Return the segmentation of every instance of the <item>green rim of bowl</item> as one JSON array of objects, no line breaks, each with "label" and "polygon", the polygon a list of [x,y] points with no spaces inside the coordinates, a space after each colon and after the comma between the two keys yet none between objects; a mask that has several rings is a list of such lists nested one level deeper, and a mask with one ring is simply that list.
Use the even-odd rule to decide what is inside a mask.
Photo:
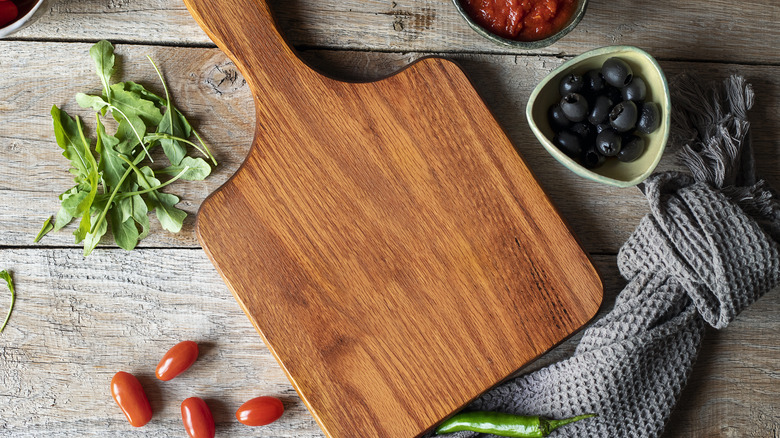
[{"label": "green rim of bowl", "polygon": [[[633,46],[620,45],[603,47],[586,52],[569,60],[551,72],[535,87],[530,96],[526,108],[526,117],[529,125],[534,134],[545,149],[559,162],[579,176],[609,185],[620,187],[632,187],[642,182],[654,171],[661,159],[669,136],[671,116],[671,101],[667,79],[657,61],[649,54],[643,50]],[[622,52],[633,52],[639,54],[646,59],[657,73],[663,85],[663,90],[659,90],[660,105],[663,113],[662,119],[659,129],[663,129],[660,145],[655,157],[648,167],[639,175],[629,180],[621,180],[602,175],[584,167],[558,149],[552,142],[539,128],[534,120],[532,112],[539,95],[551,80],[561,73],[570,69],[584,60],[594,57],[613,53],[617,56]]]},{"label": "green rim of bowl", "polygon": [[566,35],[577,26],[584,16],[589,0],[581,0],[567,25],[554,34],[544,39],[533,41],[520,41],[504,38],[496,35],[475,22],[462,6],[460,0],[451,0],[460,14],[472,29],[485,38],[501,45],[524,49],[538,49],[551,45]]}]

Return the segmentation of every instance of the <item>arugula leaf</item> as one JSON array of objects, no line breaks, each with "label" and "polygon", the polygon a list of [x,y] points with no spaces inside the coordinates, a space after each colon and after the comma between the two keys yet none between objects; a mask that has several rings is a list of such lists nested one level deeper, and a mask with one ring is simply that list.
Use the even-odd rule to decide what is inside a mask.
[{"label": "arugula leaf", "polygon": [[[167,85],[161,72],[151,58],[147,56],[159,77],[165,92],[165,100],[164,104],[167,109],[158,127],[157,132],[180,138],[187,138],[191,136],[191,128],[187,122],[173,106]],[[169,138],[160,139],[161,146],[172,165],[179,165],[186,154],[186,146],[175,139]]]},{"label": "arugula leaf", "polygon": [[106,134],[105,127],[98,116],[97,125],[97,142],[96,151],[100,156],[99,170],[102,174],[104,180],[106,185],[103,190],[107,192],[119,185],[119,182],[127,169],[126,164],[119,157],[119,153],[116,149],[120,142],[119,138]]},{"label": "arugula leaf", "polygon": [[[99,224],[95,230],[87,233],[84,238],[84,249],[83,254],[85,257],[88,256],[97,245],[102,237],[107,231],[107,223],[108,222],[104,221]],[[82,218],[82,224],[84,221]]]},{"label": "arugula leaf", "polygon": [[76,244],[85,239],[90,232],[91,228],[91,208],[98,190],[99,176],[97,163],[91,151],[91,145],[84,135],[80,120],[77,116],[76,122],[79,135],[83,148],[83,154],[88,165],[87,173],[85,176],[89,186],[89,191],[86,197],[77,205],[77,214],[82,213],[82,219],[77,229],[74,233],[76,240]]},{"label": "arugula leaf", "polygon": [[140,134],[146,131],[146,126],[140,118],[133,119],[133,125],[127,120],[123,120],[119,122],[115,137],[120,141],[115,148],[119,152],[126,155],[131,154],[134,148],[140,144],[139,138],[136,133]]},{"label": "arugula leaf", "polygon": [[53,121],[56,140],[58,144],[63,150],[62,155],[68,159],[76,172],[71,171],[76,177],[76,181],[79,182],[89,173],[89,166],[87,159],[84,155],[81,143],[77,124],[65,111],[61,111],[55,104],[51,110],[51,114]]},{"label": "arugula leaf", "polygon": [[200,158],[184,157],[180,165],[173,165],[156,172],[159,174],[176,175],[182,172],[185,168],[189,168],[182,174],[180,178],[186,180],[204,180],[211,172],[211,166],[204,160]]},{"label": "arugula leaf", "polygon": [[72,221],[73,218],[80,214],[78,207],[88,194],[88,192],[79,190],[78,185],[60,195],[60,200],[62,201],[60,209],[55,218],[55,223],[53,231],[58,231]]},{"label": "arugula leaf", "polygon": [[[60,195],[61,206],[52,223],[52,218],[48,218],[35,240],[37,241],[50,231],[58,231],[78,217],[80,221],[74,233],[77,242],[84,242],[84,256],[90,255],[110,227],[117,245],[130,251],[150,232],[149,210],[153,208],[162,228],[172,232],[180,231],[187,213],[175,207],[180,198],[172,194],[159,192],[162,188],[180,179],[201,180],[211,174],[211,167],[204,159],[188,156],[188,145],[199,151],[216,164],[214,157],[183,114],[172,105],[172,99],[161,71],[152,63],[165,89],[164,98],[148,90],[142,85],[130,81],[111,84],[115,61],[114,48],[108,41],[100,41],[89,50],[103,87],[103,96],[77,93],[76,101],[81,107],[93,109],[96,113],[96,139],[93,154],[92,143],[84,133],[81,120],[70,116],[55,105],[51,111],[57,143],[71,164],[70,172],[74,175],[75,185]],[[160,145],[171,164],[166,168],[154,170],[148,166],[138,167],[142,161],[153,161],[148,149]],[[114,135],[108,133],[102,119],[109,111],[118,124]],[[161,184],[155,173],[174,176]],[[201,147],[189,140],[194,134]]]},{"label": "arugula leaf", "polygon": [[146,89],[143,85],[136,83],[132,81],[126,81],[122,83],[125,90],[136,93],[140,95],[145,99],[153,102],[159,107],[167,106],[165,99],[154,93]]},{"label": "arugula leaf", "polygon": [[76,102],[83,108],[92,108],[96,111],[102,112],[100,113],[105,115],[105,110],[111,105],[100,96],[89,95],[82,93],[76,93]]},{"label": "arugula leaf", "polygon": [[126,250],[132,250],[136,245],[139,239],[139,233],[133,215],[133,202],[132,198],[127,198],[117,201],[114,207],[109,211],[112,233],[116,243],[122,248]]},{"label": "arugula leaf", "polygon": [[0,271],[0,278],[4,279],[6,282],[11,294],[11,302],[6,316],[4,321],[0,327],[0,333],[4,330],[10,318],[13,309],[15,304],[15,294],[14,285],[11,277],[9,273],[5,270]]},{"label": "arugula leaf", "polygon": [[[158,219],[162,227],[167,230],[175,233],[180,231],[187,214],[183,211],[174,207],[179,202],[179,198],[175,195],[153,191],[149,193],[148,198],[150,206],[154,208]],[[140,169],[144,177],[139,176],[139,185],[145,188],[160,185],[160,181],[155,178],[152,169],[147,166]]]},{"label": "arugula leaf", "polygon": [[[179,112],[168,108],[157,129],[157,133],[162,133],[181,138],[187,138],[191,136],[191,129],[188,130],[190,124],[186,124],[186,119],[183,123]],[[177,140],[168,138],[160,138],[160,144],[169,160],[173,165],[177,165],[181,164],[182,160],[186,155],[186,146]]]},{"label": "arugula leaf", "polygon": [[115,64],[114,48],[112,44],[105,40],[101,40],[92,47],[90,49],[90,54],[95,64],[97,74],[103,85],[106,99],[111,102],[110,78],[114,72],[114,62]]},{"label": "arugula leaf", "polygon": [[[217,163],[210,151],[198,134],[192,127],[184,115],[176,108],[168,103],[169,101],[146,89],[143,85],[130,81],[124,82],[126,90],[136,92],[148,100],[152,101],[160,108],[165,107],[166,111],[160,124],[166,123],[171,126],[158,127],[157,134],[165,134],[175,138],[169,139],[173,142],[189,144],[197,149],[211,160],[216,167]],[[152,64],[156,69],[166,91],[166,97],[170,98],[168,93],[167,86],[159,70],[152,60]],[[199,147],[194,143],[182,140],[190,137],[193,134],[203,148]],[[175,128],[176,132],[180,129],[183,131],[183,135],[173,134]],[[166,121],[169,113],[173,119]],[[153,140],[160,139],[154,136]]]},{"label": "arugula leaf", "polygon": [[114,118],[120,123],[123,117],[132,121],[136,119],[140,119],[148,126],[157,126],[161,122],[162,114],[159,108],[152,101],[144,99],[140,94],[134,91],[128,91],[124,89],[124,83],[118,83],[111,86],[113,98],[111,103],[116,109],[120,110],[120,115],[114,114]]},{"label": "arugula leaf", "polygon": [[[62,202],[59,210],[55,217],[55,221],[53,231],[56,232],[71,222],[74,217],[75,205],[72,209],[66,208],[64,201],[78,194],[79,192],[78,187],[73,187],[59,196],[59,198]],[[80,200],[74,204],[77,205]]]},{"label": "arugula leaf", "polygon": [[177,233],[182,229],[183,222],[187,215],[187,213],[179,209],[174,207],[180,200],[177,196],[165,193],[158,193],[154,196],[149,196],[150,202],[155,209],[156,215],[162,227],[170,232]]},{"label": "arugula leaf", "polygon": [[45,220],[43,225],[41,229],[34,240],[34,244],[40,241],[42,237],[43,237],[55,227],[51,224],[52,217],[51,219],[51,216]]},{"label": "arugula leaf", "polygon": [[125,131],[129,127],[148,156],[148,149],[144,143],[143,138],[147,130],[147,124],[153,126],[158,125],[163,115],[154,103],[144,99],[137,93],[124,90],[122,82],[111,86],[113,97],[111,109],[112,114],[118,122],[126,122]]},{"label": "arugula leaf", "polygon": [[148,214],[148,208],[145,202],[139,194],[129,198],[132,202],[132,219],[141,227],[141,231],[138,237],[139,242],[149,234],[150,224]]}]

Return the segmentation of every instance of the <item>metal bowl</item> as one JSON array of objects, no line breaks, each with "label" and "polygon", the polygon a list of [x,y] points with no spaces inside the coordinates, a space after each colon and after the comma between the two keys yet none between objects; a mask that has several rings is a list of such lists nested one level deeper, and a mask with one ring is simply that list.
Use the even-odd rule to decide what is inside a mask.
[{"label": "metal bowl", "polygon": [[582,19],[587,8],[588,0],[579,0],[572,16],[563,28],[556,33],[544,39],[532,41],[521,41],[508,39],[497,35],[486,29],[476,22],[472,18],[463,7],[460,0],[451,0],[460,14],[464,18],[471,28],[484,37],[498,44],[520,49],[539,49],[553,44],[574,29]]},{"label": "metal bowl", "polygon": [[47,11],[50,0],[37,0],[30,10],[23,15],[19,17],[14,21],[4,26],[0,27],[0,38],[3,38],[29,25],[42,15]]}]

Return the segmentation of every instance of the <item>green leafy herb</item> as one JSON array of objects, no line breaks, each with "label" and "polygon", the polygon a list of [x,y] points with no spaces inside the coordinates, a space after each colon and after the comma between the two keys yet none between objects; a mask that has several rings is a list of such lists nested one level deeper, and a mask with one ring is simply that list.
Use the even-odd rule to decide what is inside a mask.
[{"label": "green leafy herb", "polygon": [[9,273],[5,270],[0,271],[0,278],[5,280],[9,289],[11,293],[11,302],[7,313],[4,321],[0,327],[0,332],[2,332],[7,324],[10,318],[15,302],[15,294],[13,282],[11,277]]},{"label": "green leafy herb", "polygon": [[44,236],[49,232],[53,230],[54,226],[51,223],[51,217],[50,217],[45,220],[41,230],[39,232],[34,241],[36,243]]},{"label": "green leafy herb", "polygon": [[101,81],[104,88],[104,92],[107,100],[111,100],[110,91],[110,78],[114,72],[115,57],[113,51],[113,47],[110,42],[103,40],[95,44],[90,50],[90,55],[95,63],[97,74]]},{"label": "green leafy herb", "polygon": [[[57,144],[63,149],[63,156],[69,160],[75,185],[60,195],[61,206],[52,225],[50,216],[37,236],[36,242],[49,232],[59,230],[78,218],[80,223],[74,232],[76,243],[83,242],[85,256],[89,255],[109,229],[117,245],[126,250],[134,249],[140,240],[148,235],[150,227],[148,213],[153,210],[163,228],[174,233],[180,231],[187,213],[175,207],[180,197],[159,190],[178,180],[204,180],[211,172],[211,166],[204,158],[189,156],[190,148],[216,164],[214,156],[186,118],[174,105],[162,72],[154,62],[149,58],[161,81],[165,94],[164,98],[150,91],[140,84],[131,81],[111,83],[115,60],[114,47],[107,41],[100,41],[89,50],[103,91],[98,95],[78,93],[75,98],[79,106],[96,111],[96,130],[93,142],[85,133],[81,118],[73,117],[54,105],[51,112]],[[169,162],[152,168],[143,162],[154,164],[149,151],[159,146]],[[114,134],[108,132],[104,120],[109,114],[116,121]],[[161,182],[159,177],[169,178]]]}]

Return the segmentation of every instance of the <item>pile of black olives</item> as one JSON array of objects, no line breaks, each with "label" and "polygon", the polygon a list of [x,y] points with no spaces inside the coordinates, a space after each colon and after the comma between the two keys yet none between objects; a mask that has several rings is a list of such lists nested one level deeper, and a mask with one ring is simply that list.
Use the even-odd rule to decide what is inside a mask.
[{"label": "pile of black olives", "polygon": [[603,164],[608,157],[614,157],[623,162],[631,162],[640,157],[645,148],[645,141],[638,133],[648,134],[654,132],[660,125],[660,106],[653,102],[643,102],[648,92],[643,78],[634,76],[631,67],[620,58],[613,57],[606,60],[600,69],[593,69],[582,75],[571,73],[564,76],[559,85],[561,100],[549,109],[549,122],[555,134],[553,142],[560,150],[570,157],[576,159],[586,168],[595,168]]}]

